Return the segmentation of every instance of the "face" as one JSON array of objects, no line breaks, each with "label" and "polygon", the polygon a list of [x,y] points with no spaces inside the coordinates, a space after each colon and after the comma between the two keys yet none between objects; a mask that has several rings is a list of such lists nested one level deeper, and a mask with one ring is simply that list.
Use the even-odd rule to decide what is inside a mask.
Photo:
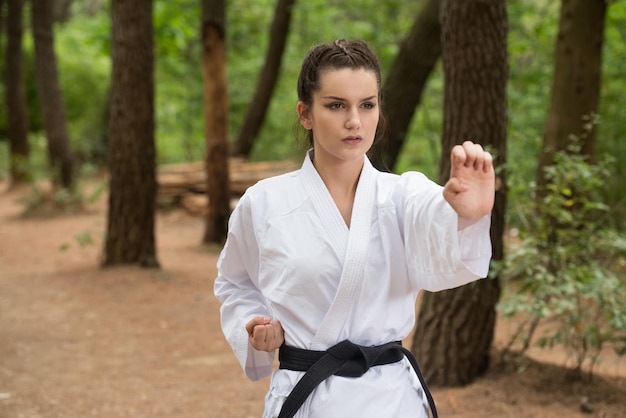
[{"label": "face", "polygon": [[361,69],[326,70],[320,74],[320,89],[313,94],[313,103],[310,108],[301,102],[297,103],[300,122],[304,128],[313,132],[316,165],[321,164],[335,164],[343,162],[362,161],[364,155],[371,147],[374,139],[379,119],[378,86],[375,73],[369,70]]}]

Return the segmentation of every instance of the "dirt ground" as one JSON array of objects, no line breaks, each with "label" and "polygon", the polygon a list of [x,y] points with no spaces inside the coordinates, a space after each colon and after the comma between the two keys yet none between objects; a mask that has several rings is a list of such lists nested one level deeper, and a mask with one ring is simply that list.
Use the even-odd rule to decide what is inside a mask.
[{"label": "dirt ground", "polygon": [[[260,417],[268,379],[254,383],[245,378],[220,331],[217,302],[211,294],[218,248],[204,248],[200,244],[204,221],[179,210],[159,213],[157,225],[157,247],[162,270],[147,270],[134,267],[99,268],[103,232],[106,226],[106,204],[103,198],[84,214],[41,219],[20,218],[22,208],[16,201],[25,191],[8,191],[5,184],[0,183],[0,417],[5,418],[168,417],[189,418],[220,417]],[[532,356],[514,367],[498,363],[483,377],[467,387],[433,390],[441,417],[511,417],[520,418],[559,417],[626,417],[626,360],[607,355],[592,382],[572,380],[563,366],[568,357],[557,349],[549,352],[531,351]],[[499,320],[494,351],[503,344],[513,325]]]}]

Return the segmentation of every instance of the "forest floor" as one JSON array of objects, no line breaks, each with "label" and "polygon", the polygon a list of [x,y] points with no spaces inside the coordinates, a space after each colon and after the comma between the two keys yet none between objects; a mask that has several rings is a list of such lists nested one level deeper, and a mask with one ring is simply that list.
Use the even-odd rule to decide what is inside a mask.
[{"label": "forest floor", "polygon": [[[99,268],[99,264],[106,221],[106,200],[101,198],[83,213],[43,218],[25,218],[21,216],[23,207],[16,201],[27,194],[26,190],[7,190],[6,184],[0,183],[0,418],[115,418],[168,417],[175,418],[236,417],[260,417],[268,379],[254,383],[246,379],[220,331],[217,302],[213,297],[212,288],[219,249],[200,246],[204,220],[180,210],[160,211],[157,222],[157,247],[161,270],[151,270],[132,267]],[[515,365],[495,360],[486,375],[464,388],[432,389],[441,417],[513,417],[517,418],[626,417],[626,360],[606,354],[592,381],[573,379],[564,366],[570,358],[562,350],[535,351]],[[498,320],[494,345],[494,359],[514,328],[510,321]]]}]

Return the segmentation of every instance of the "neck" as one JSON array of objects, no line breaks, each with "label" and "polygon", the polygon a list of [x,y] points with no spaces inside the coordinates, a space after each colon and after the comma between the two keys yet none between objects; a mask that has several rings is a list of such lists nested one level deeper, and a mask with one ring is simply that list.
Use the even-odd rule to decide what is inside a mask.
[{"label": "neck", "polygon": [[348,228],[350,228],[353,206],[356,194],[357,185],[364,162],[364,158],[348,161],[344,161],[333,163],[323,162],[313,159],[313,164],[322,179],[344,220]]},{"label": "neck", "polygon": [[333,195],[354,196],[358,182],[364,163],[364,158],[352,161],[340,161],[334,162],[320,161],[312,157],[313,164],[326,186]]}]

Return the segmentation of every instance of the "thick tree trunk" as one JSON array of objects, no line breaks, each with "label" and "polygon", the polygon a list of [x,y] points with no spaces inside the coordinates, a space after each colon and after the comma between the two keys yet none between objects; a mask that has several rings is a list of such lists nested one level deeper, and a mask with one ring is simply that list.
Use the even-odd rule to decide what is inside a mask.
[{"label": "thick tree trunk", "polygon": [[31,21],[35,47],[35,71],[38,89],[38,96],[42,111],[44,127],[46,132],[48,144],[48,153],[53,183],[67,189],[71,189],[74,181],[73,169],[74,164],[69,142],[69,137],[66,120],[62,92],[60,87],[54,45],[53,22],[54,2],[49,0],[31,0],[31,7],[32,17]]},{"label": "thick tree trunk", "polygon": [[373,165],[382,170],[392,171],[399,157],[408,130],[416,108],[419,104],[427,81],[441,55],[441,29],[439,21],[439,8],[440,0],[427,0],[417,17],[409,33],[400,45],[399,53],[396,57],[386,78],[383,89],[384,109],[387,120],[387,138],[383,141],[377,142],[371,152]]},{"label": "thick tree trunk", "polygon": [[565,150],[571,134],[579,136],[582,140],[582,153],[593,157],[595,137],[595,128],[588,132],[583,131],[584,116],[598,112],[601,80],[602,50],[604,39],[604,30],[607,2],[603,0],[563,0],[561,4],[559,27],[555,51],[555,65],[551,91],[551,100],[537,174],[537,184],[541,192],[546,183],[544,168],[552,164],[555,151]]},{"label": "thick tree trunk", "polygon": [[13,184],[20,184],[30,180],[29,160],[30,150],[28,139],[28,117],[22,66],[23,60],[22,46],[23,28],[23,0],[8,0],[7,15],[7,46],[5,60],[5,76],[8,134],[10,149],[10,176]]},{"label": "thick tree trunk", "polygon": [[109,153],[110,187],[108,222],[104,262],[105,266],[120,264],[137,264],[147,267],[158,267],[155,245],[155,212],[157,187],[156,180],[156,155],[154,137],[154,69],[152,0],[113,0],[111,4],[112,22],[112,72]]},{"label": "thick tree trunk", "polygon": [[205,139],[206,143],[205,160],[205,167],[207,176],[208,206],[203,243],[221,243],[226,239],[228,219],[230,214],[229,170],[228,163],[229,158],[228,141],[228,106],[226,64],[225,21],[225,0],[202,0],[202,31],[204,99]]},{"label": "thick tree trunk", "polygon": [[279,75],[281,63],[291,20],[292,10],[295,0],[278,0],[271,29],[269,45],[264,64],[257,86],[255,96],[250,104],[242,127],[235,144],[234,155],[248,158],[253,148],[254,142],[261,128]]},{"label": "thick tree trunk", "polygon": [[[464,1],[442,0],[442,37],[445,84],[444,111],[444,125],[442,138],[441,181],[445,182],[449,178],[450,164],[449,158],[451,147],[466,140],[473,140],[491,149],[496,157],[496,165],[500,170],[505,162],[507,117],[506,112],[507,54],[506,44],[507,30],[506,0],[468,0]],[[423,298],[414,340],[413,350],[423,366],[426,379],[431,385],[448,386],[464,385],[471,382],[486,370],[495,327],[496,314],[495,307],[499,297],[499,281],[495,279],[484,279],[457,289],[436,293],[426,293]],[[502,258],[505,202],[504,171],[497,170],[500,187],[496,193],[496,201],[492,219],[491,237],[496,261]]]}]

